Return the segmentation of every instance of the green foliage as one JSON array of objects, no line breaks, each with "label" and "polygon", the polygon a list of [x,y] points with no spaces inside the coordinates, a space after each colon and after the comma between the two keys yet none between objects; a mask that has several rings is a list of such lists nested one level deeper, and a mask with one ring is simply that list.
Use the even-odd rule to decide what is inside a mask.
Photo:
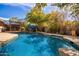
[{"label": "green foliage", "polygon": [[[79,20],[78,23],[75,19],[75,21],[65,21],[64,18],[65,20],[64,13],[56,11],[51,12],[51,13],[46,14],[43,12],[43,8],[48,4],[38,3],[37,3],[33,9],[32,8],[31,12],[29,12],[26,16],[26,20],[25,25],[24,25],[27,30],[28,28],[28,23],[32,24],[33,23],[37,25],[40,30],[42,26],[42,29],[44,27],[45,28],[46,27],[45,31],[46,29],[46,33],[47,31],[53,33],[51,32],[56,33],[64,34],[68,31],[69,34],[69,31],[76,30],[77,34],[78,33],[79,27]],[[74,4],[76,3],[71,4],[67,3],[60,3],[62,4],[58,3],[56,4],[51,4],[59,7],[62,9],[65,9],[71,7],[70,10],[71,12],[72,10],[72,15],[75,15],[77,18],[79,13],[78,9],[79,11],[78,7],[79,9],[79,4]]]},{"label": "green foliage", "polygon": [[45,21],[44,18],[45,18],[45,14],[43,12],[42,8],[43,8],[48,4],[44,3],[36,3],[36,6],[31,10],[32,11],[28,13],[26,17],[27,22],[33,23],[39,26],[40,24],[41,26],[41,23]]},{"label": "green foliage", "polygon": [[63,8],[72,4],[68,3],[53,3],[55,4],[51,4],[51,6],[57,6],[61,8]]},{"label": "green foliage", "polygon": [[79,4],[77,3],[56,3],[52,5],[54,5],[60,7],[60,8],[65,10],[66,9],[67,9],[72,12],[71,13],[70,15],[75,16],[73,17],[78,18],[77,21],[79,18]]}]

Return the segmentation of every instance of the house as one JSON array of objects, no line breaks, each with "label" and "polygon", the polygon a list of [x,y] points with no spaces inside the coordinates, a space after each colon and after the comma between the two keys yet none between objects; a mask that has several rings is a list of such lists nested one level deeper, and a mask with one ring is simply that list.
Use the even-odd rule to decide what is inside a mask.
[{"label": "house", "polygon": [[10,23],[7,25],[9,29],[9,31],[21,31],[21,24],[19,23]]},{"label": "house", "polygon": [[4,31],[5,25],[5,24],[1,18],[0,20],[0,32]]},{"label": "house", "polygon": [[9,22],[9,20],[6,20],[0,19],[0,32],[7,31],[25,31],[25,29],[23,27],[24,21],[16,22]]}]

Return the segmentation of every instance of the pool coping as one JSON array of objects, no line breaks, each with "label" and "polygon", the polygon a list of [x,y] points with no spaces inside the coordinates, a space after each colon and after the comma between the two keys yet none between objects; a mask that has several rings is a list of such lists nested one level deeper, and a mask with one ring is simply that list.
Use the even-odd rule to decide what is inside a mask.
[{"label": "pool coping", "polygon": [[79,46],[79,37],[75,37],[66,35],[56,34],[50,33],[40,32],[38,32],[43,34],[46,35],[56,36],[62,38],[63,38],[72,42]]},{"label": "pool coping", "polygon": [[[56,34],[43,32],[36,32],[38,33],[46,35],[55,36],[59,38],[63,38],[72,42],[79,46],[79,41],[78,37],[74,37],[66,35]],[[18,34],[19,33],[11,33],[9,34],[15,34],[16,36],[12,38],[14,38],[18,37]],[[23,32],[26,33],[27,33],[27,32]],[[34,33],[36,33],[35,31]],[[6,31],[6,33],[7,33],[7,32]],[[30,32],[30,33],[31,33],[32,32]],[[28,32],[28,33],[29,33],[29,32]],[[16,34],[17,34],[17,35],[16,35]]]}]

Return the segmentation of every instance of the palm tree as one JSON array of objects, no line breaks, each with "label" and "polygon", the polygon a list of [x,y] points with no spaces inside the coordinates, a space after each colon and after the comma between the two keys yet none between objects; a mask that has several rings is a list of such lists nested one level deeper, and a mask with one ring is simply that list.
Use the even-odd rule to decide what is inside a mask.
[{"label": "palm tree", "polygon": [[47,7],[47,3],[36,3],[35,9],[36,8],[38,8],[41,12],[42,10],[46,5]]},{"label": "palm tree", "polygon": [[45,15],[46,14],[44,14],[42,9],[48,4],[45,3],[36,3],[35,7],[31,10],[32,11],[28,13],[26,18],[27,20],[25,21],[36,24],[38,26],[39,28],[39,26],[44,19]]}]

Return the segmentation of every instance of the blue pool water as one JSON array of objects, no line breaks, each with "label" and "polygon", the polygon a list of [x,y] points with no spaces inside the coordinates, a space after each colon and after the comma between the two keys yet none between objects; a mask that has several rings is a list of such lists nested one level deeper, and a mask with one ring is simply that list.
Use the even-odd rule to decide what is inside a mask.
[{"label": "blue pool water", "polygon": [[61,48],[69,48],[74,49],[74,47],[68,42],[61,39],[57,38],[54,36],[49,36],[41,34],[33,33],[20,33],[18,37],[19,38],[17,38],[14,40],[8,43],[7,45],[3,46],[3,48],[0,48],[0,53],[5,53],[2,55],[6,55],[5,54],[9,56],[58,56],[59,54],[58,49]]}]

